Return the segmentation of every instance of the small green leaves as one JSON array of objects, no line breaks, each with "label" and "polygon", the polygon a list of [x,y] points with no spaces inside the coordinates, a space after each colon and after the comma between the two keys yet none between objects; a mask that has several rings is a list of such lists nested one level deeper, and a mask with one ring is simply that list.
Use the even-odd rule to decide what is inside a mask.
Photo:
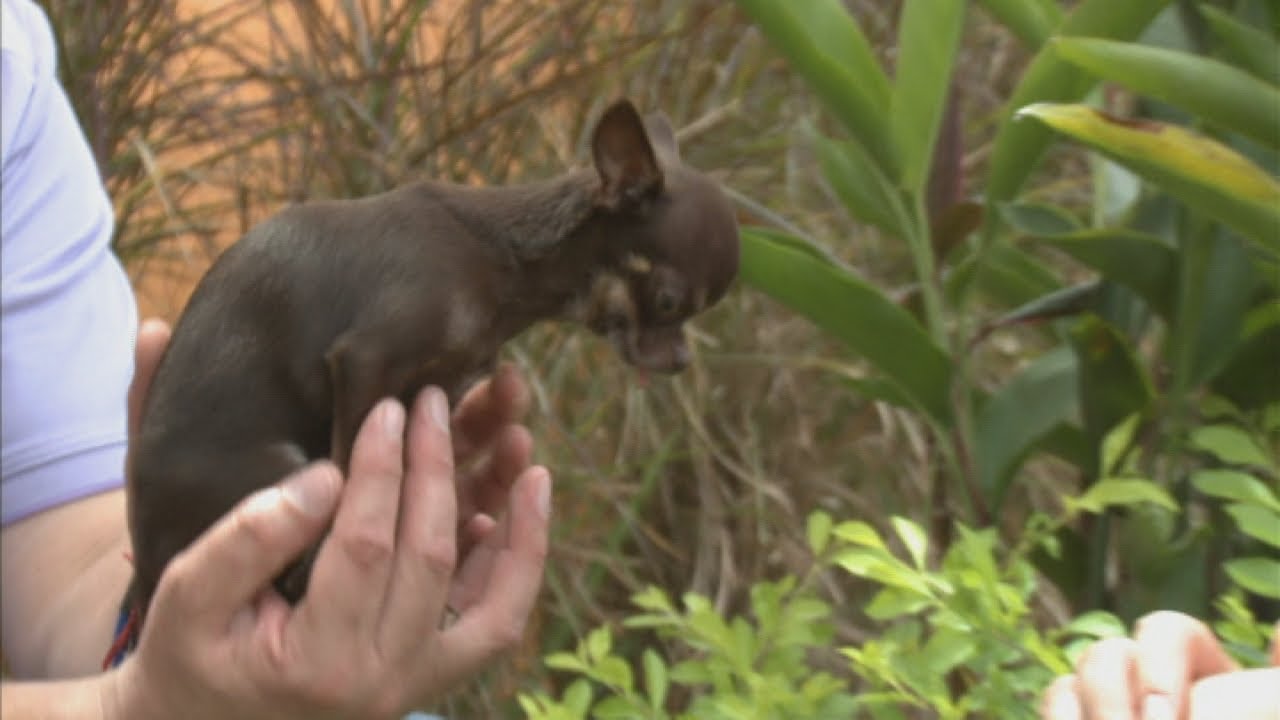
[{"label": "small green leaves", "polygon": [[1178,505],[1165,489],[1148,480],[1134,477],[1104,479],[1092,485],[1085,494],[1069,503],[1072,507],[1093,513],[1100,513],[1109,508],[1129,506],[1145,503],[1151,503],[1173,512],[1178,511]]},{"label": "small green leaves", "polygon": [[1249,557],[1232,560],[1226,563],[1224,568],[1229,577],[1243,588],[1256,594],[1271,598],[1280,599],[1280,562],[1269,558],[1255,557]]},{"label": "small green leaves", "polygon": [[1192,483],[1198,491],[1212,497],[1233,501],[1256,505],[1280,512],[1280,499],[1260,480],[1245,472],[1229,469],[1210,469],[1199,471],[1192,476]]},{"label": "small green leaves", "polygon": [[1191,435],[1192,446],[1208,453],[1225,464],[1263,468],[1277,474],[1276,466],[1253,437],[1242,429],[1233,425],[1218,424],[1196,428]]}]

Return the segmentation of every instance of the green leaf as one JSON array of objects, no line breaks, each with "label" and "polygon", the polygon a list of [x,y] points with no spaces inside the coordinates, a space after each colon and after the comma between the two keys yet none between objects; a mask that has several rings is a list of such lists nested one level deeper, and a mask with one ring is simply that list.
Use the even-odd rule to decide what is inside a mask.
[{"label": "green leaf", "polygon": [[853,217],[873,225],[891,235],[904,239],[912,236],[911,224],[901,198],[895,186],[858,143],[850,141],[835,141],[813,133],[813,145],[825,178],[832,189],[845,205]]},{"label": "green leaf", "polygon": [[1239,237],[1212,225],[1202,233],[1186,232],[1181,244],[1176,321],[1168,344],[1169,362],[1173,369],[1169,392],[1184,394],[1209,381],[1226,366],[1239,348],[1245,316],[1256,293],[1257,279],[1249,249]]},{"label": "green leaf", "polygon": [[1243,234],[1273,254],[1280,255],[1280,184],[1237,152],[1207,137],[1173,125],[1147,120],[1121,120],[1084,105],[1054,105],[1041,103],[1022,108],[1018,115],[1036,118],[1047,125],[1103,153],[1164,189],[1191,207],[1212,217]]},{"label": "green leaf", "polygon": [[925,532],[917,523],[903,517],[895,516],[890,521],[906,548],[913,562],[918,569],[924,569],[928,541]]},{"label": "green leaf", "polygon": [[978,650],[978,639],[974,634],[943,628],[936,631],[929,639],[922,650],[918,659],[926,671],[939,677],[943,676],[975,655]]},{"label": "green leaf", "polygon": [[592,687],[586,679],[580,678],[570,684],[563,694],[563,705],[576,717],[585,718],[589,710],[593,696]]},{"label": "green leaf", "polygon": [[1077,217],[1061,206],[1046,203],[1032,202],[1001,203],[999,210],[1003,220],[1018,233],[1034,237],[1053,237],[1080,232],[1085,229]]},{"label": "green leaf", "polygon": [[1222,47],[1229,59],[1263,79],[1274,84],[1280,85],[1280,63],[1276,60],[1280,53],[1280,45],[1275,38],[1262,31],[1244,24],[1224,11],[1209,4],[1200,4],[1199,9],[1215,35],[1222,41]]},{"label": "green leaf", "polygon": [[838,0],[808,0],[804,2],[777,2],[773,0],[738,0],[738,4],[760,28],[766,37],[788,60],[794,70],[804,78],[832,115],[846,127],[886,173],[894,176],[898,165],[893,153],[887,115],[883,109],[888,107],[890,92],[889,83],[861,29]]},{"label": "green leaf", "polygon": [[1036,237],[1036,242],[1054,247],[1094,270],[1104,279],[1125,286],[1143,298],[1155,312],[1167,319],[1172,312],[1174,289],[1177,279],[1177,255],[1174,249],[1155,236],[1130,230],[1116,229],[1102,229],[1066,233],[1048,237]]},{"label": "green leaf", "polygon": [[952,416],[950,401],[951,364],[947,355],[906,310],[893,302],[881,291],[844,268],[795,249],[787,241],[779,242],[775,233],[756,228],[744,228],[742,232],[741,276],[746,282],[803,315],[862,356],[883,375],[891,380],[921,409],[941,425],[949,426]]},{"label": "green leaf", "polygon": [[1245,318],[1243,336],[1234,353],[1223,368],[1213,379],[1211,387],[1241,407],[1253,410],[1264,408],[1269,405],[1280,407],[1280,373],[1275,372],[1276,359],[1280,357],[1280,300],[1251,309]]},{"label": "green leaf", "polygon": [[899,588],[882,588],[864,608],[864,612],[874,620],[883,621],[919,612],[929,606],[931,602],[928,596]]},{"label": "green leaf", "polygon": [[835,535],[843,541],[847,543],[884,550],[886,547],[878,532],[864,521],[845,521],[838,524],[834,530]]},{"label": "green leaf", "polygon": [[806,536],[811,551],[816,555],[820,555],[826,548],[829,542],[834,522],[829,514],[818,511],[811,514],[808,518],[806,528]]},{"label": "green leaf", "polygon": [[1211,454],[1225,464],[1264,468],[1276,474],[1275,466],[1252,436],[1239,427],[1232,425],[1208,425],[1195,428],[1191,434],[1191,443],[1193,447]]},{"label": "green leaf", "polygon": [[1141,423],[1141,416],[1135,413],[1127,418],[1106,434],[1102,441],[1101,452],[1101,465],[1103,473],[1116,473],[1127,469],[1121,464],[1125,456],[1132,448],[1135,434]]},{"label": "green leaf", "polygon": [[[1051,138],[1046,130],[1033,124],[1005,121],[998,128],[989,164],[986,192],[989,201],[1000,204],[1014,197],[1041,157]],[[1118,40],[1135,39],[1170,0],[1083,0],[1061,24],[1057,33],[1064,36],[1102,37]],[[1051,47],[1045,45],[1033,58],[1014,91],[1007,107],[1007,119],[1016,110],[1032,103],[1049,101],[1060,102],[1080,100],[1094,83],[1081,70],[1061,59]]]},{"label": "green leaf", "polygon": [[1041,356],[1020,371],[983,404],[975,420],[974,433],[975,459],[979,480],[993,510],[1000,508],[1009,484],[1021,463],[1030,453],[1039,441],[1058,425],[1074,417],[1078,411],[1077,367],[1074,354],[1066,347],[1059,347]]},{"label": "green leaf", "polygon": [[593,663],[597,663],[608,655],[612,645],[612,639],[611,634],[608,628],[602,626],[590,632],[585,641],[586,658]]},{"label": "green leaf", "polygon": [[1260,480],[1244,472],[1230,469],[1208,469],[1195,472],[1191,478],[1193,486],[1200,492],[1208,496],[1255,505],[1280,512],[1280,499]]},{"label": "green leaf", "polygon": [[1165,489],[1148,480],[1140,478],[1107,478],[1096,483],[1083,495],[1072,503],[1077,507],[1093,513],[1100,513],[1106,508],[1118,506],[1128,506],[1143,503],[1151,503],[1176,513],[1179,507]]},{"label": "green leaf", "polygon": [[[1154,394],[1151,382],[1128,340],[1114,327],[1095,316],[1085,316],[1075,323],[1069,334],[1079,370],[1080,408],[1086,434],[1099,446],[1105,434],[1130,415],[1145,410]],[[1095,461],[1101,463],[1101,455]]]},{"label": "green leaf", "polygon": [[1280,561],[1259,557],[1251,557],[1231,560],[1225,564],[1224,568],[1229,577],[1236,583],[1248,591],[1271,598],[1280,599]]},{"label": "green leaf", "polygon": [[1232,504],[1224,509],[1232,517],[1241,532],[1274,547],[1280,548],[1280,514],[1273,510],[1256,505],[1238,504]]},{"label": "green leaf", "polygon": [[1137,93],[1178,107],[1220,128],[1242,134],[1270,147],[1280,149],[1280,88],[1214,59],[1152,46],[1087,38],[1060,38],[1050,41],[1062,58],[1099,77],[1125,86]]},{"label": "green leaf", "polygon": [[637,702],[631,698],[620,696],[612,696],[604,699],[592,709],[592,717],[599,720],[642,720],[645,716],[644,709],[637,706]]},{"label": "green leaf", "polygon": [[1011,30],[1027,48],[1034,51],[1039,49],[1062,20],[1062,10],[1054,0],[981,0],[988,11]]},{"label": "green leaf", "polygon": [[915,196],[921,196],[926,183],[939,128],[952,78],[952,66],[964,25],[966,3],[949,0],[906,0],[900,15],[896,72],[891,92],[889,124],[901,170],[901,185]]},{"label": "green leaf", "polygon": [[1070,633],[1099,639],[1111,637],[1124,637],[1127,633],[1124,623],[1112,613],[1104,611],[1089,611],[1073,619],[1065,628]]},{"label": "green leaf", "polygon": [[628,693],[631,691],[633,679],[630,666],[620,658],[613,655],[602,659],[595,669],[595,675],[603,683]]},{"label": "green leaf", "polygon": [[665,704],[668,688],[667,668],[661,657],[651,648],[646,648],[641,657],[645,675],[645,686],[649,697],[651,710],[661,711]]}]

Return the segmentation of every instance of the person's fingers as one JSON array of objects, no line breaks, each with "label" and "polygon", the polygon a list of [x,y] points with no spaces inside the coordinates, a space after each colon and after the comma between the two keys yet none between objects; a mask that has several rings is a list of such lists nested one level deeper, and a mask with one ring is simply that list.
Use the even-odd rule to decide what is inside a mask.
[{"label": "person's fingers", "polygon": [[439,388],[429,387],[420,394],[410,422],[406,470],[394,566],[378,642],[387,657],[412,657],[441,619],[457,555],[456,528],[456,495],[453,479],[453,453],[450,441],[447,399]]},{"label": "person's fingers", "polygon": [[1044,720],[1082,720],[1083,716],[1078,693],[1079,691],[1077,677],[1073,675],[1065,675],[1057,677],[1046,691],[1042,699],[1041,716]]},{"label": "person's fingers", "polygon": [[518,422],[527,413],[530,401],[528,388],[517,369],[509,364],[502,364],[493,375],[470,389],[459,403],[453,418],[453,434],[454,450],[463,462],[480,449],[486,446],[502,427]]},{"label": "person's fingers", "polygon": [[134,374],[128,391],[127,402],[128,432],[130,437],[136,436],[140,428],[143,410],[151,382],[170,337],[170,328],[164,321],[152,318],[144,321],[139,327],[136,341]]},{"label": "person's fingers", "polygon": [[1280,716],[1280,668],[1261,668],[1220,674],[1195,682],[1190,691],[1186,720],[1215,720],[1228,717],[1232,720],[1277,720]]},{"label": "person's fingers", "polygon": [[1270,661],[1273,666],[1280,666],[1280,622],[1277,622],[1274,627],[1273,636],[1271,646]]},{"label": "person's fingers", "polygon": [[320,537],[336,506],[342,483],[339,471],[330,463],[320,463],[304,468],[277,485],[255,492],[240,503],[187,548],[175,556],[162,574],[144,632],[184,632],[167,626],[177,622],[185,628],[195,625],[225,630],[236,612],[247,605],[291,561]]},{"label": "person's fingers", "polygon": [[1226,653],[1207,626],[1193,617],[1173,611],[1158,611],[1140,618],[1135,627],[1134,638],[1138,648],[1138,663],[1144,712],[1153,717],[1183,718],[1184,707],[1190,686],[1198,679],[1237,669],[1236,665]]},{"label": "person's fingers", "polygon": [[305,623],[337,630],[325,636],[338,641],[348,633],[373,639],[386,594],[395,550],[396,528],[403,478],[403,442],[405,410],[397,400],[383,399],[369,412],[358,433],[352,450],[349,473],[331,531],[318,552],[306,594],[300,608]]},{"label": "person's fingers", "polygon": [[499,429],[497,437],[493,441],[493,450],[486,463],[465,478],[465,491],[461,493],[459,508],[459,518],[469,518],[477,514],[498,515],[505,506],[512,486],[518,476],[532,463],[533,439],[528,429],[521,425],[509,425]]},{"label": "person's fingers", "polygon": [[453,660],[448,667],[440,669],[440,682],[447,687],[473,674],[497,654],[517,645],[523,637],[524,628],[538,595],[548,549],[551,477],[545,468],[534,466],[521,475],[512,491],[506,542],[493,558],[484,596],[461,615],[457,622],[441,635],[442,653]]},{"label": "person's fingers", "polygon": [[1088,720],[1135,720],[1139,717],[1138,694],[1137,645],[1132,639],[1115,637],[1103,639],[1091,645],[1077,663],[1076,673],[1084,715]]}]

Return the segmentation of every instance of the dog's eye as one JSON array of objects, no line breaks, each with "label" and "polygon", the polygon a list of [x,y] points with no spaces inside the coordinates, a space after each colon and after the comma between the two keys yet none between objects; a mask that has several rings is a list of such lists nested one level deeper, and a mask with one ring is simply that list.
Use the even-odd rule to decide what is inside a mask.
[{"label": "dog's eye", "polygon": [[627,324],[626,319],[622,314],[608,314],[603,320],[603,332],[609,334],[625,331]]},{"label": "dog's eye", "polygon": [[658,314],[665,317],[669,317],[677,312],[679,304],[679,300],[675,293],[669,290],[660,290],[657,294],[655,300],[655,308]]}]

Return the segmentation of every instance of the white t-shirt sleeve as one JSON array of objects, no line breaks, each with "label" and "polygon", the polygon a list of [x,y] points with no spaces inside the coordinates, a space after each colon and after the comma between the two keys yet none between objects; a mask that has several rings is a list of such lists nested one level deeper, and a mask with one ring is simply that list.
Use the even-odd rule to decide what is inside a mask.
[{"label": "white t-shirt sleeve", "polygon": [[42,10],[29,0],[1,0],[2,68],[0,107],[0,231],[0,390],[2,453],[0,457],[1,521],[6,524],[53,506],[122,485],[126,433],[126,394],[132,371],[138,311],[128,279],[110,246],[114,215],[90,149],[55,72],[56,54],[52,30]]}]

